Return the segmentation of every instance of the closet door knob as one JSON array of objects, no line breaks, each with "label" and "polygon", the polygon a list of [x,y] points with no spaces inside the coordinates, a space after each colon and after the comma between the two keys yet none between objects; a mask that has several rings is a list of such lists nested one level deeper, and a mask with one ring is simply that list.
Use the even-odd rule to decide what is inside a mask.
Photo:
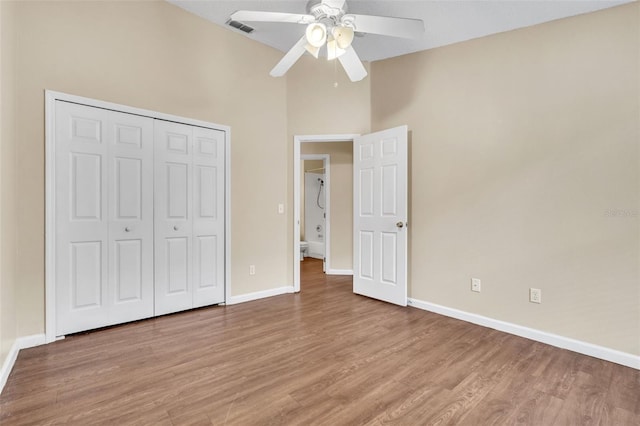
[{"label": "closet door knob", "polygon": [[399,228],[403,228],[404,224],[403,222],[397,222],[396,225]]},{"label": "closet door knob", "polygon": [[177,225],[172,228],[176,231],[179,229]]},{"label": "closet door knob", "polygon": [[124,231],[125,229],[125,232],[130,232],[131,229],[129,227],[125,227]]}]

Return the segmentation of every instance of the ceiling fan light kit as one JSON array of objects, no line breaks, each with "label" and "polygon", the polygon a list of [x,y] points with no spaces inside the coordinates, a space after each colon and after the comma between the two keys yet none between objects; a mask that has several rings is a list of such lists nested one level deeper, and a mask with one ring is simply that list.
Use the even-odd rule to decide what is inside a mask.
[{"label": "ceiling fan light kit", "polygon": [[229,19],[240,22],[246,21],[290,23],[306,25],[305,35],[291,48],[273,69],[270,74],[275,77],[283,76],[305,52],[309,52],[313,57],[318,58],[321,48],[326,45],[327,59],[331,60],[338,59],[351,81],[359,81],[367,76],[367,72],[352,45],[355,32],[407,38],[415,38],[421,36],[424,32],[424,25],[423,20],[365,15],[347,14],[346,0],[311,0],[307,5],[308,14],[300,14],[273,12],[249,11],[238,11],[233,13]]},{"label": "ceiling fan light kit", "polygon": [[306,38],[309,44],[314,47],[320,48],[325,43],[327,35],[327,31],[326,27],[323,23],[319,22],[315,22],[308,25],[305,32]]},{"label": "ceiling fan light kit", "polygon": [[327,59],[332,60],[343,54],[346,49],[350,46],[354,36],[353,29],[346,27],[335,26],[331,29],[331,33],[327,35],[327,28],[325,24],[321,23],[312,23],[307,26],[305,34],[308,44],[311,48],[305,47],[307,51],[317,58],[320,49],[326,42],[327,48]]},{"label": "ceiling fan light kit", "polygon": [[354,32],[353,28],[344,26],[337,26],[332,29],[332,34],[337,43],[338,47],[342,49],[347,49],[351,44],[353,40],[355,32]]}]

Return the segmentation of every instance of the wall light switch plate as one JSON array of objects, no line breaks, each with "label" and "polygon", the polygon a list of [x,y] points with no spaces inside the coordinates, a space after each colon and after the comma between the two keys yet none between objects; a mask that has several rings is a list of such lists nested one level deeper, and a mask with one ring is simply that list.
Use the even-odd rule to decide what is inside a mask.
[{"label": "wall light switch plate", "polygon": [[284,214],[284,204],[280,203],[282,204],[278,204],[278,213],[280,214]]}]

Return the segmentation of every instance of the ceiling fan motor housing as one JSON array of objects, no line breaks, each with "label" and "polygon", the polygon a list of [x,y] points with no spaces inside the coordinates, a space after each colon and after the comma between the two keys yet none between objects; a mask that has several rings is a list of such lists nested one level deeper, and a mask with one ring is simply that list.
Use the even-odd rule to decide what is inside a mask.
[{"label": "ceiling fan motor housing", "polygon": [[355,24],[353,15],[347,15],[347,5],[345,1],[341,8],[331,6],[323,1],[311,0],[307,4],[307,10],[309,14],[315,17],[315,22],[322,23],[331,32],[332,27],[347,27],[355,30]]},{"label": "ceiling fan motor housing", "polygon": [[309,14],[314,16],[318,21],[321,21],[328,18],[334,23],[340,22],[340,19],[347,11],[346,1],[341,8],[333,7],[321,1],[315,0],[310,0],[307,4],[307,10]]}]

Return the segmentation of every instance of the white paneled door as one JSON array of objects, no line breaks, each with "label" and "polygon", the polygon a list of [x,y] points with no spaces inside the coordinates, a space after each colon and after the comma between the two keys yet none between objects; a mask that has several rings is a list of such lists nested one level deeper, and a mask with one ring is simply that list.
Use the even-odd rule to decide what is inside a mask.
[{"label": "white paneled door", "polygon": [[354,138],[354,271],[353,288],[355,293],[403,306],[407,305],[407,175],[407,126],[398,127]]},{"label": "white paneled door", "polygon": [[193,127],[193,140],[194,144],[193,155],[193,183],[194,187],[193,204],[193,307],[199,307],[224,302],[224,198],[225,133],[219,130],[197,127]]},{"label": "white paneled door", "polygon": [[192,238],[193,225],[192,214],[193,183],[192,182],[193,166],[192,156],[193,130],[191,126],[158,120],[155,126],[155,249],[155,306],[157,315],[188,309],[193,307],[193,278],[192,267],[193,261]]},{"label": "white paneled door", "polygon": [[156,284],[155,289],[155,306],[157,315],[223,302],[224,294],[224,132],[158,120],[155,124],[155,254],[156,258],[155,267]]},{"label": "white paneled door", "polygon": [[147,317],[153,316],[153,203],[152,199],[153,165],[153,119],[58,101],[56,105],[56,157],[55,161],[56,221],[56,334],[61,335]]},{"label": "white paneled door", "polygon": [[153,266],[153,245],[154,239],[153,214],[153,119],[119,112],[110,112],[106,138],[110,143],[108,151],[108,171],[109,253],[108,290],[109,298],[113,303],[110,315],[110,323],[115,324],[150,317],[154,315],[153,290],[154,275]]}]

